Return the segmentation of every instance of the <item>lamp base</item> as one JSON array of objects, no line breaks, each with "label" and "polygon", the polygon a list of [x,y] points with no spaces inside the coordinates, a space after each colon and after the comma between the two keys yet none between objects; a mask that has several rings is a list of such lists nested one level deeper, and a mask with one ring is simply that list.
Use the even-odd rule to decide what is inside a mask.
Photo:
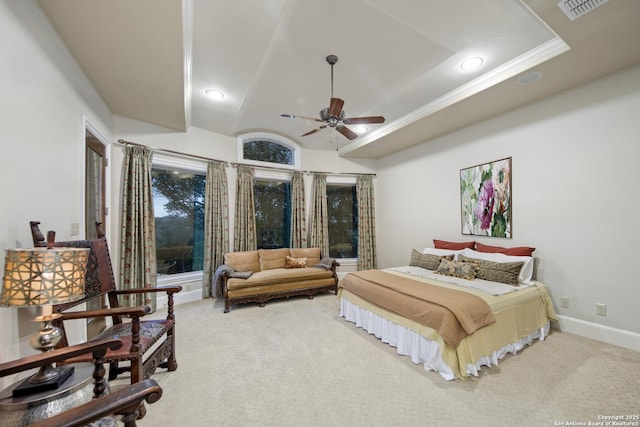
[{"label": "lamp base", "polygon": [[56,377],[46,381],[34,383],[30,382],[31,377],[25,380],[12,391],[12,396],[17,397],[29,395],[46,391],[56,390],[61,385],[74,373],[74,366],[62,366],[57,368],[61,373]]}]

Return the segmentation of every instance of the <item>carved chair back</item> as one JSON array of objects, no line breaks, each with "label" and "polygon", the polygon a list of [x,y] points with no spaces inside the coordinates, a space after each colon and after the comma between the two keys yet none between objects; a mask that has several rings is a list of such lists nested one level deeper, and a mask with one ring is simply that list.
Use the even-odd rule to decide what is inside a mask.
[{"label": "carved chair back", "polygon": [[[116,292],[115,280],[108,246],[104,231],[100,222],[96,222],[97,239],[66,241],[53,241],[53,247],[90,248],[85,277],[85,294],[83,298],[72,302],[60,304],[54,306],[55,311],[61,312],[75,306],[79,305],[95,298],[100,298],[102,304],[106,295],[110,309],[120,307]],[[34,247],[47,247],[47,242],[39,227],[40,221],[30,221],[31,230]],[[114,324],[122,323],[122,316],[115,314],[111,316]],[[56,234],[52,234],[49,238],[53,239]],[[61,344],[66,346],[66,342]]]}]

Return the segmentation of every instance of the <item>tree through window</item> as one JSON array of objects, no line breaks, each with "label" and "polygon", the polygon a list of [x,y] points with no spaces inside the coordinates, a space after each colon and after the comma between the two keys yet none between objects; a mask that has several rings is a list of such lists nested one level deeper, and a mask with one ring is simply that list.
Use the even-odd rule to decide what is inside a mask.
[{"label": "tree through window", "polygon": [[358,209],[355,184],[328,184],[326,188],[327,196],[328,226],[329,241],[330,251],[329,256],[336,258],[357,258],[358,224]]},{"label": "tree through window", "polygon": [[254,186],[254,192],[257,238],[258,248],[265,249],[290,247],[291,209],[291,200],[290,181],[258,179],[255,179]]},{"label": "tree through window", "polygon": [[157,269],[159,275],[199,271],[203,269],[204,221],[204,205],[205,175],[155,165],[152,169],[152,180],[155,216]]}]

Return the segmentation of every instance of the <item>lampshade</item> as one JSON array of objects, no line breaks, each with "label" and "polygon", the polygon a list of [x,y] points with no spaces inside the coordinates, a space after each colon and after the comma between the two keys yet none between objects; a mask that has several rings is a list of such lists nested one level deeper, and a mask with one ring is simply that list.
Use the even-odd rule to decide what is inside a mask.
[{"label": "lampshade", "polygon": [[85,274],[89,248],[32,248],[30,249],[9,249],[6,253],[2,295],[0,297],[0,305],[21,307],[26,306],[56,304],[78,300],[84,296]]}]

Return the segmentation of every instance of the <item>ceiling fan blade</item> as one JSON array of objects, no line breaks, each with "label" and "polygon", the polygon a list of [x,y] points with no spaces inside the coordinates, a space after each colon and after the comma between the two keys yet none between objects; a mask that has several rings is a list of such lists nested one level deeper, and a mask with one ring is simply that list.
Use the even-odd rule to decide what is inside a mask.
[{"label": "ceiling fan blade", "polygon": [[357,138],[357,134],[346,127],[342,125],[338,125],[337,127],[336,125],[336,130],[350,140]]},{"label": "ceiling fan blade", "polygon": [[346,118],[345,117],[344,122],[348,124],[365,124],[380,123],[384,123],[385,119],[383,116],[370,116],[368,117],[356,117]]},{"label": "ceiling fan blade", "polygon": [[344,102],[342,99],[338,98],[331,98],[329,109],[329,115],[332,116],[339,117],[340,113],[341,113]]},{"label": "ceiling fan blade", "polygon": [[324,125],[317,128],[305,133],[306,134],[301,135],[302,137],[310,135],[319,131],[327,127]]},{"label": "ceiling fan blade", "polygon": [[286,114],[282,114],[279,116],[287,118],[298,118],[302,119],[311,120],[318,122],[323,122],[323,120],[316,118],[309,117],[297,115]]}]

